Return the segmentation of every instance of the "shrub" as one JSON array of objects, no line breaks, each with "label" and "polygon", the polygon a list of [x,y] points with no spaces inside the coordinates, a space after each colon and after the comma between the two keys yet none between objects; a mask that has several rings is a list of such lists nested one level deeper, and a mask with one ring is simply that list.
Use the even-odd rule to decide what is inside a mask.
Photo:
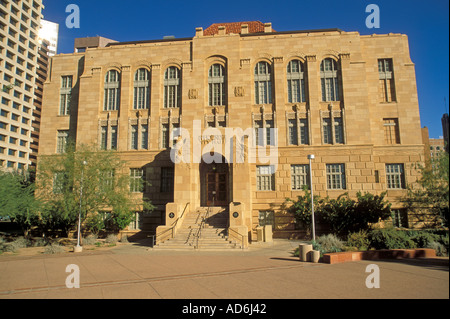
[{"label": "shrub", "polygon": [[54,243],[50,245],[45,246],[44,254],[57,254],[65,252],[65,251],[64,247],[56,243]]},{"label": "shrub", "polygon": [[369,234],[366,230],[362,230],[354,233],[350,233],[347,238],[347,245],[351,247],[355,247],[358,250],[368,250],[368,249],[370,245]]},{"label": "shrub", "polygon": [[389,228],[385,229],[378,229],[374,230],[369,233],[370,247],[376,249],[409,249],[417,247],[416,243],[410,238],[407,233],[403,231],[399,231],[393,228]]},{"label": "shrub", "polygon": [[86,245],[95,245],[96,243],[98,238],[97,235],[91,235],[87,236],[87,237],[83,239],[83,244]]},{"label": "shrub", "polygon": [[447,247],[443,244],[439,242],[434,241],[429,243],[427,248],[430,248],[435,250],[436,251],[436,255],[439,256],[443,257],[444,256],[448,256],[448,251]]},{"label": "shrub", "polygon": [[321,252],[321,254],[328,253],[336,252],[340,252],[344,249],[344,244],[338,237],[333,234],[327,234],[329,235],[324,235],[317,237],[315,241],[312,242],[314,251],[315,250],[317,250]]},{"label": "shrub", "polygon": [[116,235],[112,234],[111,234],[107,236],[105,240],[105,243],[109,244],[114,245],[118,242],[118,237]]}]

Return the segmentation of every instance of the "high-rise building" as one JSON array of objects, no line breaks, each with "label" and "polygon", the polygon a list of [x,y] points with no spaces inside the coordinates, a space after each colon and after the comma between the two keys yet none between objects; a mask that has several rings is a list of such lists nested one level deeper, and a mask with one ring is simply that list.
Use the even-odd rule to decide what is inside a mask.
[{"label": "high-rise building", "polygon": [[[295,199],[304,193],[304,187],[312,187],[315,195],[335,197],[347,192],[354,199],[358,191],[379,194],[385,192],[395,211],[395,226],[415,227],[421,224],[403,208],[402,198],[407,192],[407,185],[415,183],[420,173],[416,164],[424,162],[424,145],[422,141],[414,64],[410,59],[408,37],[402,34],[367,35],[335,29],[275,32],[270,23],[254,22],[219,24],[206,29],[197,28],[193,37],[129,42],[114,42],[96,46],[78,39],[75,53],[54,56],[51,73],[45,84],[40,145],[40,156],[62,153],[67,139],[72,139],[77,145],[88,144],[117,151],[120,157],[128,163],[127,173],[132,180],[130,187],[137,201],[150,199],[162,217],[157,232],[158,241],[173,235],[186,217],[201,211],[205,207],[222,206],[228,235],[245,242],[258,239],[258,228],[271,226],[275,237],[299,237],[306,232],[283,207],[286,198]],[[137,212],[143,230],[149,229],[150,218],[143,212]],[[143,179],[149,183],[146,187],[138,187]],[[308,155],[315,155],[310,168]]]},{"label": "high-rise building", "polygon": [[43,82],[42,78],[46,72],[47,64],[46,57],[42,57],[42,52],[46,52],[39,41],[39,32],[41,24],[43,4],[41,0],[0,0],[0,130],[0,167],[12,169],[26,169],[36,161],[40,112],[35,105],[40,105],[42,97],[42,91],[38,87],[42,88]]},{"label": "high-rise building", "polygon": [[59,31],[59,24],[45,20],[41,20],[41,28],[39,32],[39,38],[43,40],[47,40],[49,42],[48,49],[48,54],[49,56],[53,56],[57,54],[58,43]]}]

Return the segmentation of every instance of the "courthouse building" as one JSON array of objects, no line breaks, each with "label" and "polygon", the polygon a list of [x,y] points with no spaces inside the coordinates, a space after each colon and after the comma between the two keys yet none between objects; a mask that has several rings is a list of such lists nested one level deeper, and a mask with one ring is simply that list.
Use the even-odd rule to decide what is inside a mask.
[{"label": "courthouse building", "polygon": [[[159,230],[170,229],[176,220],[201,207],[216,206],[225,207],[229,226],[249,240],[256,240],[258,225],[273,225],[273,236],[286,238],[301,235],[305,230],[296,225],[292,216],[279,208],[286,200],[304,194],[303,187],[309,186],[311,172],[314,195],[336,197],[345,192],[354,197],[358,191],[380,194],[385,191],[396,212],[398,225],[413,227],[413,220],[402,207],[400,198],[406,194],[406,185],[415,182],[418,175],[415,164],[424,162],[424,157],[414,64],[411,60],[407,35],[400,34],[366,35],[334,29],[276,32],[270,23],[253,22],[217,23],[205,29],[197,28],[193,37],[144,41],[118,42],[102,38],[86,39],[81,49],[76,47],[74,54],[60,54],[53,57],[44,91],[39,155],[62,153],[69,137],[78,144],[96,144],[99,148],[116,150],[128,164],[130,178],[148,181],[146,188],[131,186],[137,200],[149,199],[157,208],[152,214],[138,213],[137,222],[131,228],[150,230],[159,224]],[[226,129],[244,131],[248,135],[242,139],[236,136],[228,139]],[[268,159],[254,150],[261,149],[276,154]],[[218,159],[210,164],[207,159],[213,150]],[[173,153],[183,155],[183,160],[174,163]],[[180,139],[176,138],[181,128],[187,133]],[[308,155],[315,154],[310,171]],[[173,152],[174,146],[183,144],[183,149]]]}]

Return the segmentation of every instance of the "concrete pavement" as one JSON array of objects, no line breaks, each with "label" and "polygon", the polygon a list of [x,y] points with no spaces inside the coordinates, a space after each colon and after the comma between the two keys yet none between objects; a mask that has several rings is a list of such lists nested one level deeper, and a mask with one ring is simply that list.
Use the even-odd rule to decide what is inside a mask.
[{"label": "concrete pavement", "polygon": [[[386,299],[409,298],[449,298],[449,258],[422,259],[395,261],[362,261],[331,265],[299,262],[291,253],[298,245],[297,241],[275,240],[274,244],[253,245],[246,251],[195,252],[175,251],[154,251],[147,246],[136,244],[123,245],[104,251],[84,252],[80,254],[46,255],[28,257],[0,255],[0,299],[22,299],[27,298],[38,299],[80,299],[217,299],[271,299],[330,298],[334,299],[361,298],[366,299],[381,298]],[[376,264],[380,270],[380,288],[366,288],[366,280],[370,273],[366,273],[366,267],[370,264]],[[66,279],[71,273],[66,272],[66,267],[71,264],[77,265],[80,272],[80,288],[66,288]]]}]

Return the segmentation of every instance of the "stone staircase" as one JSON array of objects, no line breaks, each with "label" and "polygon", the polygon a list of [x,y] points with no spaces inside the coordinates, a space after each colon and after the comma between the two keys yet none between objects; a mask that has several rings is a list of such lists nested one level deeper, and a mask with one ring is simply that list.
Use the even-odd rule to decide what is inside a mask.
[{"label": "stone staircase", "polygon": [[174,238],[167,240],[154,246],[153,249],[158,250],[217,250],[241,248],[241,245],[232,240],[228,240],[227,229],[229,214],[227,208],[217,207],[212,207],[208,213],[208,207],[202,207],[193,212],[189,212],[184,218],[182,225],[178,230]]}]

